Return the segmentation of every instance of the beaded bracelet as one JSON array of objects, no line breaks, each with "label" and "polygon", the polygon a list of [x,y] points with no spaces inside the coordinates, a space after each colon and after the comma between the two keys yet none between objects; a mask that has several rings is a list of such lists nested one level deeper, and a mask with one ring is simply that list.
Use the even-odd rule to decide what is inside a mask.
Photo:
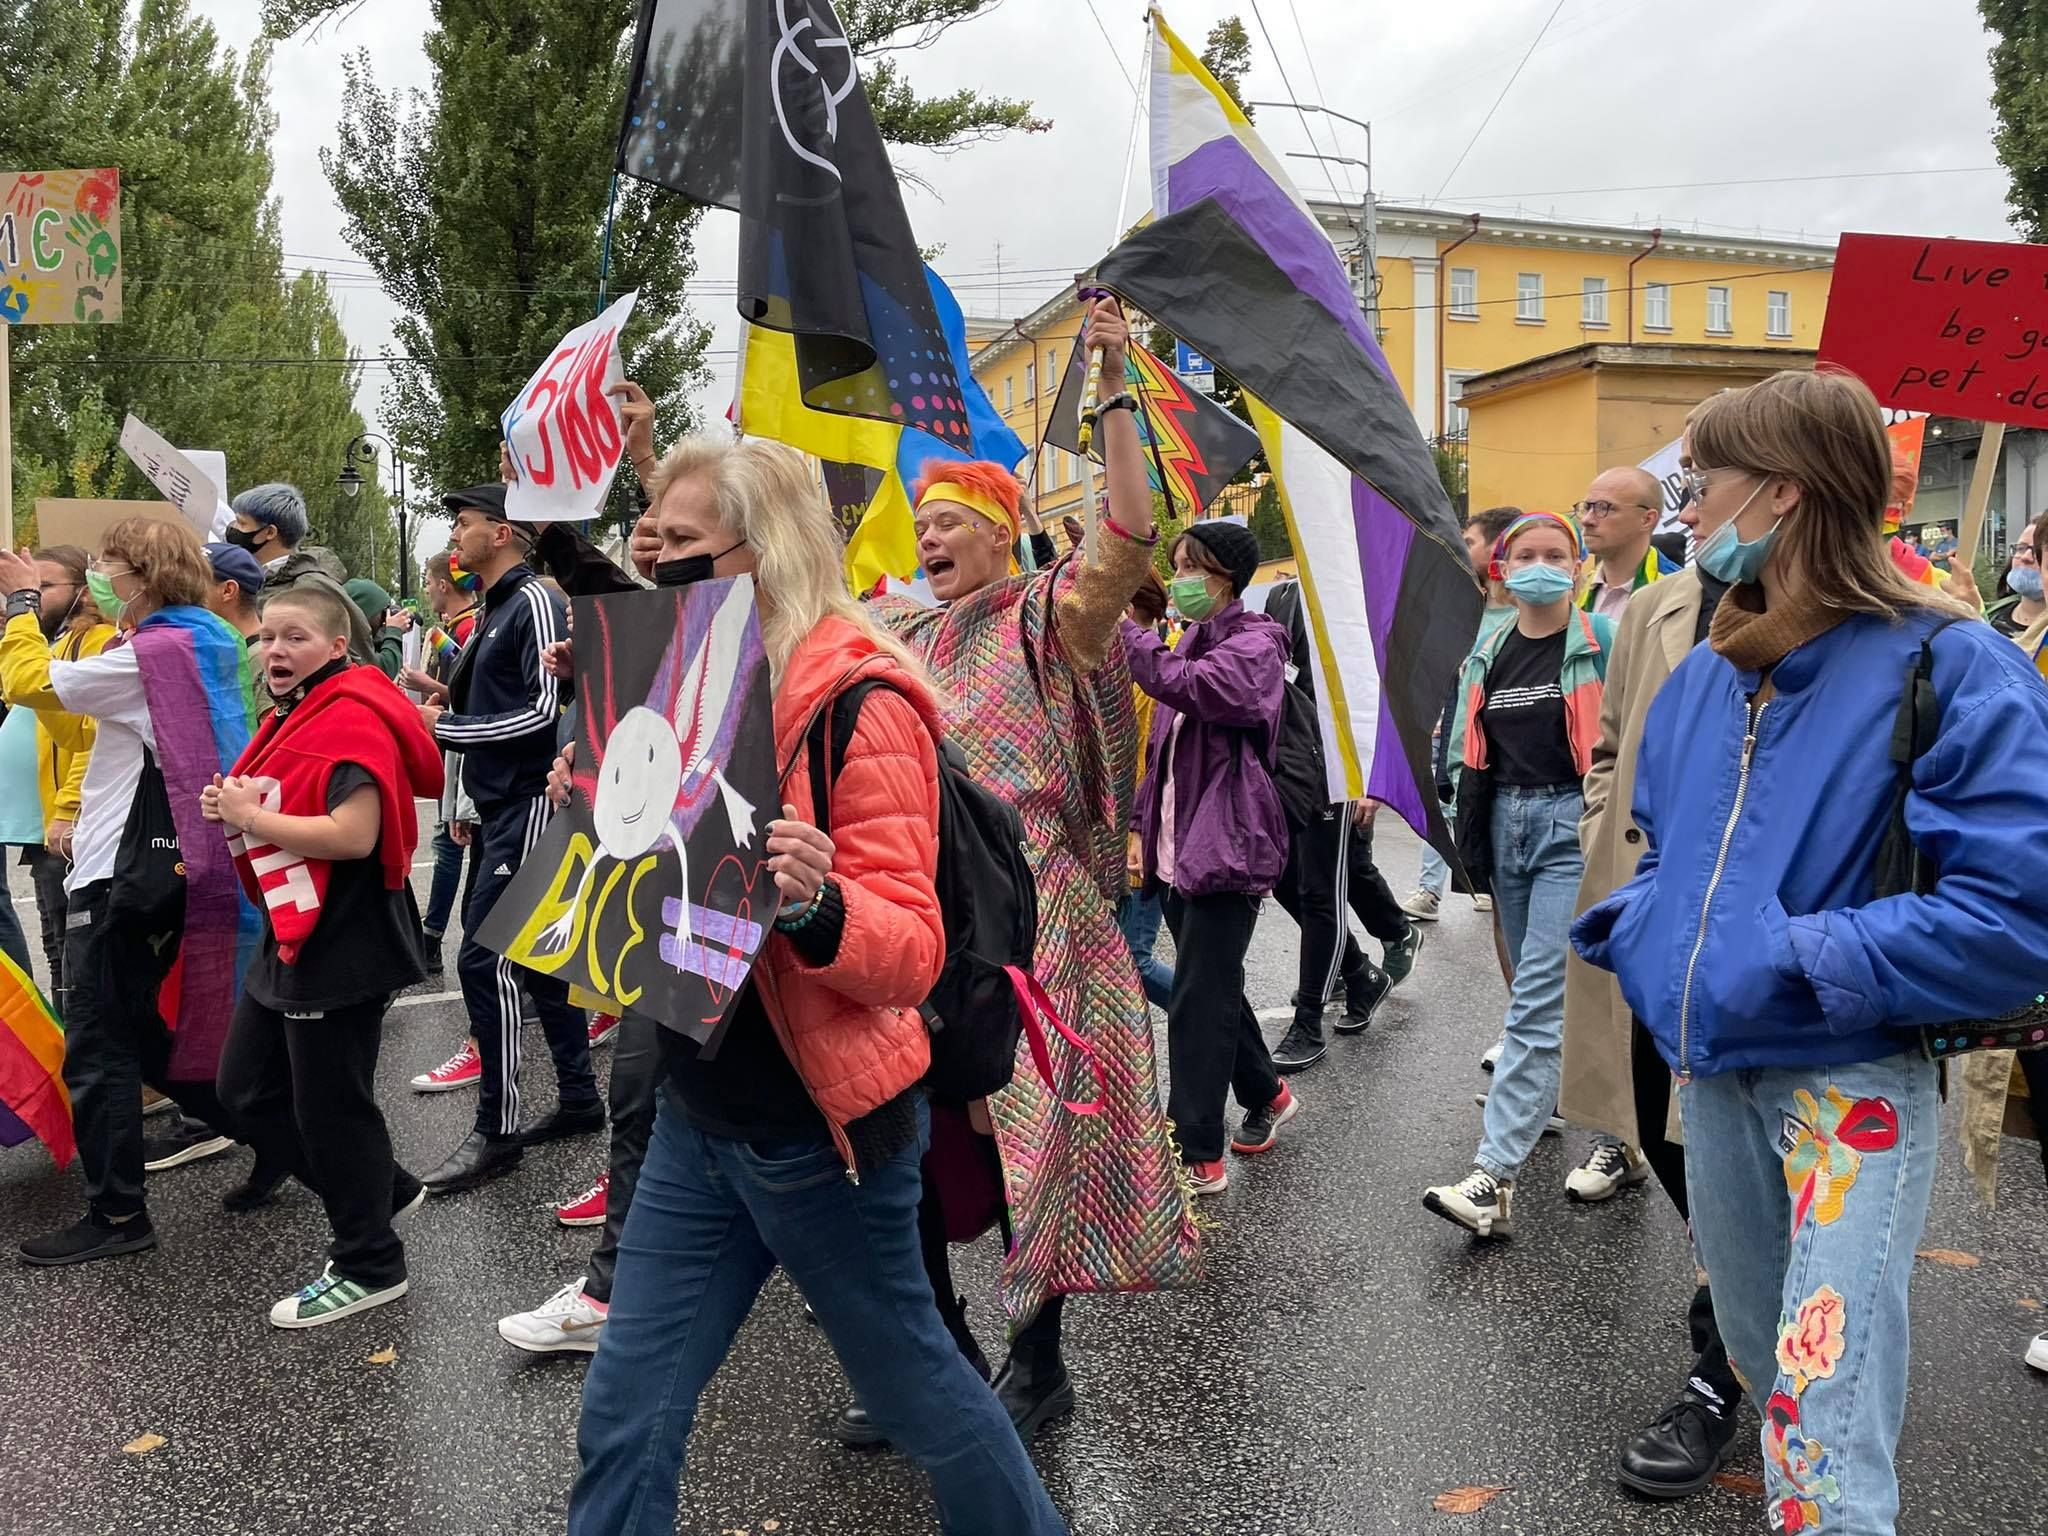
[{"label": "beaded bracelet", "polygon": [[800,915],[791,920],[788,912],[779,913],[775,920],[774,925],[778,930],[787,933],[799,931],[810,923],[822,906],[823,884],[819,888],[800,911]]}]

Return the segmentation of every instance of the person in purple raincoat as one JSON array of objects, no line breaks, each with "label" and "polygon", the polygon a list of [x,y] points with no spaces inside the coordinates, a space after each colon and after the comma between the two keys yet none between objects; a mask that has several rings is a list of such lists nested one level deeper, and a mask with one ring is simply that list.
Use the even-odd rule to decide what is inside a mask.
[{"label": "person in purple raincoat", "polygon": [[1181,1156],[1196,1193],[1217,1193],[1226,1187],[1224,1101],[1233,1090],[1245,1115],[1229,1145],[1240,1156],[1270,1151],[1279,1126],[1297,1113],[1297,1101],[1275,1067],[1244,991],[1244,964],[1263,897],[1271,892],[1287,861],[1288,831],[1273,776],[1290,642],[1285,628],[1239,601],[1259,565],[1256,539],[1245,526],[1221,520],[1197,523],[1175,540],[1169,596],[1188,627],[1172,651],[1152,632],[1126,620],[1122,626],[1134,683],[1157,702],[1146,748],[1146,771],[1132,818],[1140,839],[1145,889],[1161,889],[1177,956],[1169,1010],[1170,1117],[1177,1128]]}]

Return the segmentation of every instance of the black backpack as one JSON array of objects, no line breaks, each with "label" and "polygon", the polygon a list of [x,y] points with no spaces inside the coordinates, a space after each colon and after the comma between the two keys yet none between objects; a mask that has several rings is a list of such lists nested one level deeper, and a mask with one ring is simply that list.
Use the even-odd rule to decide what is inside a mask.
[{"label": "black backpack", "polygon": [[[1298,832],[1319,820],[1329,810],[1330,801],[1316,705],[1305,690],[1293,681],[1283,682],[1283,706],[1274,767],[1271,775],[1290,828]],[[1306,665],[1306,630],[1300,612],[1299,587],[1289,583],[1275,592],[1267,604],[1267,615],[1288,628],[1297,669]]]},{"label": "black backpack", "polygon": [[[936,1103],[959,1106],[994,1093],[1011,1082],[1027,1007],[1041,1006],[1035,982],[1022,994],[1016,974],[1029,983],[1038,927],[1035,878],[1025,855],[1021,821],[1013,807],[974,779],[958,746],[948,740],[939,745],[939,851],[935,884],[945,930],[946,956],[939,979],[921,1009],[931,1037],[932,1063],[926,1082]],[[806,737],[816,826],[830,833],[829,795],[868,692],[891,686],[881,678],[857,681],[836,696],[829,711],[831,749],[828,757],[826,710],[815,715]]]}]

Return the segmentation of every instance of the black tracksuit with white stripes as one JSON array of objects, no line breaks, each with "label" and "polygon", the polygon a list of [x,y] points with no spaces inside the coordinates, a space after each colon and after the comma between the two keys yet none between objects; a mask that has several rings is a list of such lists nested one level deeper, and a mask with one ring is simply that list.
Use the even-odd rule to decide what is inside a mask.
[{"label": "black tracksuit with white stripes", "polygon": [[474,633],[450,677],[451,705],[435,731],[442,746],[463,753],[464,784],[478,811],[475,882],[467,903],[458,971],[482,1065],[476,1129],[493,1138],[512,1137],[520,1128],[520,986],[533,997],[554,1059],[560,1107],[570,1112],[595,1111],[601,1104],[592,1072],[585,1017],[569,1003],[567,983],[517,966],[478,945],[472,937],[551,818],[544,791],[556,744],[563,690],[540,663],[544,648],[567,637],[562,601],[522,564],[502,576],[487,590]]}]

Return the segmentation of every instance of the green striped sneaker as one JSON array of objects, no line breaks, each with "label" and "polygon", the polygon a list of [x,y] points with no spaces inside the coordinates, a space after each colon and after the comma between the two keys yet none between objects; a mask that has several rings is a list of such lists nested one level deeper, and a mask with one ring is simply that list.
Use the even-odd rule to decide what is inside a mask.
[{"label": "green striped sneaker", "polygon": [[406,1279],[386,1288],[372,1290],[358,1282],[336,1275],[329,1264],[319,1279],[303,1289],[277,1302],[270,1311],[270,1321],[275,1327],[288,1329],[316,1327],[404,1297],[409,1289]]}]

